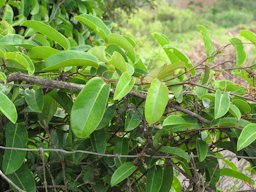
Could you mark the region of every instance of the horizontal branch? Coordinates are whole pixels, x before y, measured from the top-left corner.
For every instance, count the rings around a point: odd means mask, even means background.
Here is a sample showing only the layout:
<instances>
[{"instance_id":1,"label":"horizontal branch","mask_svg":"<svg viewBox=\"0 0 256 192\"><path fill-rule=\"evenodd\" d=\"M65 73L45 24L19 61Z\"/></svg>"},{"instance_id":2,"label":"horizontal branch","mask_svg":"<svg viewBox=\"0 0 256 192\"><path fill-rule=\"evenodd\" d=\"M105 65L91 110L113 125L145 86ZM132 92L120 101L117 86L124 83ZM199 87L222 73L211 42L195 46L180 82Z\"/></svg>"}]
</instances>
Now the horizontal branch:
<instances>
[{"instance_id":1,"label":"horizontal branch","mask_svg":"<svg viewBox=\"0 0 256 192\"><path fill-rule=\"evenodd\" d=\"M55 149L49 148L24 148L10 147L0 146L0 149L9 150L23 151L30 152L37 152L39 153L43 151L44 152L53 152L66 154L70 154L70 155L78 153L82 154L93 155L102 157L117 158L137 158L142 157L158 159L171 159L177 157L173 155L151 155L143 153L143 154L128 155L116 154L111 154L99 153L91 151L81 150L74 150L70 151L63 149L53 148ZM256 157L248 156L231 155L227 155L222 157L218 157L214 155L208 154L207 157L213 157L217 159L234 158L239 158L256 160ZM195 155L191 155L189 156L195 158L199 156Z\"/></svg>"},{"instance_id":2,"label":"horizontal branch","mask_svg":"<svg viewBox=\"0 0 256 192\"><path fill-rule=\"evenodd\" d=\"M60 89L68 89L72 91L79 91L85 86L83 85L56 80L46 79L40 78L35 76L31 76L23 73L17 72L18 73L13 73L8 76L7 81L8 82L10 82L16 80L20 80L35 84L40 85L46 88L50 88L55 89L53 88ZM183 108L170 102L169 101L169 106L179 111L189 115L195 118L197 118L200 122L208 124L210 123L210 121L197 114L193 112ZM146 93L142 92L139 93L134 91L132 91L128 94L130 95L141 98L142 99L146 99ZM111 91L112 95L114 92L113 88Z\"/></svg>"}]
</instances>

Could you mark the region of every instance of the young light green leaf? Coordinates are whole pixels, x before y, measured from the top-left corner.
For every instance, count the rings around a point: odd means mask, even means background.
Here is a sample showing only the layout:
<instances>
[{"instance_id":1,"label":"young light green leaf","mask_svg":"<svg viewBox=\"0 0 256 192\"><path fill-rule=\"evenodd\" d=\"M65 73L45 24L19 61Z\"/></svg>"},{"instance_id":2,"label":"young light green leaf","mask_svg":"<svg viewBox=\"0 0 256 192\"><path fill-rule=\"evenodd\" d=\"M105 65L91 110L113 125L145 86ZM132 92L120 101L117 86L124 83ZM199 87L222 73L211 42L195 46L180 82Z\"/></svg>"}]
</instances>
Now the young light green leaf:
<instances>
[{"instance_id":1,"label":"young light green leaf","mask_svg":"<svg viewBox=\"0 0 256 192\"><path fill-rule=\"evenodd\" d=\"M17 112L15 106L11 100L4 94L1 91L0 93L0 110L11 122L15 124L17 120L18 114L17 116Z\"/></svg>"},{"instance_id":2,"label":"young light green leaf","mask_svg":"<svg viewBox=\"0 0 256 192\"><path fill-rule=\"evenodd\" d=\"M163 179L162 185L160 191L161 192L170 192L172 186L173 180L173 168L171 166L167 166L164 168Z\"/></svg>"},{"instance_id":3,"label":"young light green leaf","mask_svg":"<svg viewBox=\"0 0 256 192\"><path fill-rule=\"evenodd\" d=\"M106 46L96 46L92 48L88 51L88 52L95 56L96 57L101 61L103 62L107 62L108 60L107 56L106 58L106 54L105 52Z\"/></svg>"},{"instance_id":4,"label":"young light green leaf","mask_svg":"<svg viewBox=\"0 0 256 192\"><path fill-rule=\"evenodd\" d=\"M83 15L75 16L74 19L86 25L93 30L104 40L106 40L109 34L111 34L111 31L109 29L102 20L97 17L96 17L92 15L86 14L81 14Z\"/></svg>"},{"instance_id":5,"label":"young light green leaf","mask_svg":"<svg viewBox=\"0 0 256 192\"><path fill-rule=\"evenodd\" d=\"M168 38L168 37L163 34L156 32L154 33L152 33L152 35L162 47L169 44L170 42Z\"/></svg>"},{"instance_id":6,"label":"young light green leaf","mask_svg":"<svg viewBox=\"0 0 256 192\"><path fill-rule=\"evenodd\" d=\"M91 66L97 68L98 66L98 62L97 58L90 54L85 52L79 51L61 51L48 57L43 64L43 71L46 71L57 70L57 69L69 66Z\"/></svg>"},{"instance_id":7,"label":"young light green leaf","mask_svg":"<svg viewBox=\"0 0 256 192\"><path fill-rule=\"evenodd\" d=\"M162 116L165 110L166 106L168 102L168 98L169 92L167 86L163 83L157 79L154 79L151 84L146 98L145 109L145 117L148 123L151 124L152 124L158 121Z\"/></svg>"},{"instance_id":8,"label":"young light green leaf","mask_svg":"<svg viewBox=\"0 0 256 192\"><path fill-rule=\"evenodd\" d=\"M6 83L6 80L7 78L5 74L6 73L0 72L0 82L5 83Z\"/></svg>"},{"instance_id":9,"label":"young light green leaf","mask_svg":"<svg viewBox=\"0 0 256 192\"><path fill-rule=\"evenodd\" d=\"M61 46L65 49L69 49L70 45L69 40L63 35L55 29L51 27L51 26L44 23L40 21L33 20L29 20L22 23L21 25L27 27L34 29L35 31L40 33L46 36L50 39L55 41Z\"/></svg>"},{"instance_id":10,"label":"young light green leaf","mask_svg":"<svg viewBox=\"0 0 256 192\"><path fill-rule=\"evenodd\" d=\"M251 42L255 45L256 45L256 34L254 32L247 30L240 30L240 35L242 36Z\"/></svg>"},{"instance_id":11,"label":"young light green leaf","mask_svg":"<svg viewBox=\"0 0 256 192\"><path fill-rule=\"evenodd\" d=\"M135 62L136 58L136 56L133 45L123 36L118 34L116 34L112 33L108 35L107 43L111 45L112 44L116 45L120 47L126 51L127 51L127 55L128 55L132 62Z\"/></svg>"},{"instance_id":12,"label":"young light green leaf","mask_svg":"<svg viewBox=\"0 0 256 192\"><path fill-rule=\"evenodd\" d=\"M19 66L16 67L18 68L23 68L27 70L30 75L34 73L35 70L34 65L29 57L22 53L18 52L6 52L4 56L4 59L7 60L11 60L16 62ZM17 66L13 66L15 67Z\"/></svg>"},{"instance_id":13,"label":"young light green leaf","mask_svg":"<svg viewBox=\"0 0 256 192\"><path fill-rule=\"evenodd\" d=\"M237 151L239 151L248 146L253 142L256 140L256 125L255 123L251 123L247 125L243 128L243 129L238 139L237 146Z\"/></svg>"},{"instance_id":14,"label":"young light green leaf","mask_svg":"<svg viewBox=\"0 0 256 192\"><path fill-rule=\"evenodd\" d=\"M75 135L80 138L85 138L89 137L92 132L97 128L101 121L103 117L106 107L109 96L110 89L110 85L106 84L101 78L97 77L95 77L88 81L84 88L82 90L79 94L73 105L71 112L71 127Z\"/></svg>"},{"instance_id":15,"label":"young light green leaf","mask_svg":"<svg viewBox=\"0 0 256 192\"><path fill-rule=\"evenodd\" d=\"M111 178L111 185L112 187L118 184L130 176L137 168L134 164L130 162L127 162L123 164L119 167L118 168L113 174Z\"/></svg>"},{"instance_id":16,"label":"young light green leaf","mask_svg":"<svg viewBox=\"0 0 256 192\"><path fill-rule=\"evenodd\" d=\"M230 39L231 44L233 45L236 51L236 65L242 65L244 62L246 58L246 53L245 53L243 44L241 40L237 38L234 38Z\"/></svg>"},{"instance_id":17,"label":"young light green leaf","mask_svg":"<svg viewBox=\"0 0 256 192\"><path fill-rule=\"evenodd\" d=\"M230 100L229 93L225 92L224 93L223 95L220 90L217 90L215 94L215 99L214 114L214 118L217 119L223 116L228 112L230 105Z\"/></svg>"},{"instance_id":18,"label":"young light green leaf","mask_svg":"<svg viewBox=\"0 0 256 192\"><path fill-rule=\"evenodd\" d=\"M21 189L28 192L37 192L36 187L34 175L32 173L26 166L22 166L19 170L12 174L8 175L8 178Z\"/></svg>"},{"instance_id":19,"label":"young light green leaf","mask_svg":"<svg viewBox=\"0 0 256 192\"><path fill-rule=\"evenodd\" d=\"M210 36L208 29L204 26L203 25L199 25L198 28L200 32L204 42L205 50L209 62L213 62L214 58L213 57L213 53L215 52L215 48Z\"/></svg>"},{"instance_id":20,"label":"young light green leaf","mask_svg":"<svg viewBox=\"0 0 256 192\"><path fill-rule=\"evenodd\" d=\"M4 20L11 24L13 23L14 12L13 11L12 7L8 4L7 3L3 12L2 20Z\"/></svg>"},{"instance_id":21,"label":"young light green leaf","mask_svg":"<svg viewBox=\"0 0 256 192\"><path fill-rule=\"evenodd\" d=\"M125 72L127 69L127 64L124 58L123 57L120 53L115 51L112 55L110 60L109 60L108 64L113 65L114 67L122 72Z\"/></svg>"},{"instance_id":22,"label":"young light green leaf","mask_svg":"<svg viewBox=\"0 0 256 192\"><path fill-rule=\"evenodd\" d=\"M29 109L33 112L42 112L44 103L43 94L43 93L42 89L27 89L24 91L25 97L25 101L27 102Z\"/></svg>"},{"instance_id":23,"label":"young light green leaf","mask_svg":"<svg viewBox=\"0 0 256 192\"><path fill-rule=\"evenodd\" d=\"M127 73L129 72L124 72L121 76L118 82L114 95L114 100L120 100L128 94L132 89L135 83L135 80Z\"/></svg>"},{"instance_id":24,"label":"young light green leaf","mask_svg":"<svg viewBox=\"0 0 256 192\"><path fill-rule=\"evenodd\" d=\"M134 129L139 126L139 125L142 120L142 114L139 114L141 113L137 110L130 110L127 114L125 121L125 131L130 131Z\"/></svg>"},{"instance_id":25,"label":"young light green leaf","mask_svg":"<svg viewBox=\"0 0 256 192\"><path fill-rule=\"evenodd\" d=\"M191 129L194 129L200 127L200 125L198 123L197 119L188 116L174 115L169 115L164 121L163 123L163 127L166 129L171 129L172 132L183 131Z\"/></svg>"},{"instance_id":26,"label":"young light green leaf","mask_svg":"<svg viewBox=\"0 0 256 192\"><path fill-rule=\"evenodd\" d=\"M255 184L254 183L254 180L241 172L228 168L224 168L220 169L220 176L226 176L236 178L246 182L251 185Z\"/></svg>"},{"instance_id":27,"label":"young light green leaf","mask_svg":"<svg viewBox=\"0 0 256 192\"><path fill-rule=\"evenodd\" d=\"M159 192L161 188L163 180L163 169L159 166L155 166L157 167L152 167L148 172L146 176L147 180L146 181L146 192Z\"/></svg>"},{"instance_id":28,"label":"young light green leaf","mask_svg":"<svg viewBox=\"0 0 256 192\"><path fill-rule=\"evenodd\" d=\"M160 151L164 153L171 154L184 159L188 162L190 161L190 157L187 152L186 152L180 148L177 147L163 146L160 149Z\"/></svg>"},{"instance_id":29,"label":"young light green leaf","mask_svg":"<svg viewBox=\"0 0 256 192\"><path fill-rule=\"evenodd\" d=\"M40 59L44 60L51 56L52 55L56 54L57 53L61 51L47 46L38 46L36 47L32 47L34 48L30 49L28 55L29 53L30 58L35 59Z\"/></svg>"},{"instance_id":30,"label":"young light green leaf","mask_svg":"<svg viewBox=\"0 0 256 192\"><path fill-rule=\"evenodd\" d=\"M208 153L208 146L206 142L202 140L197 140L196 143L196 147L199 161L201 162L204 161L204 160L206 157Z\"/></svg>"},{"instance_id":31,"label":"young light green leaf","mask_svg":"<svg viewBox=\"0 0 256 192\"><path fill-rule=\"evenodd\" d=\"M27 130L25 126L21 124L14 124L8 123L5 128L6 143L6 147L17 148L25 148L27 144L28 140L28 135ZM6 175L14 173L17 170L21 167L25 159L26 153L25 151L22 151L10 149L6 149L4 153L2 164L3 170Z\"/></svg>"},{"instance_id":32,"label":"young light green leaf","mask_svg":"<svg viewBox=\"0 0 256 192\"><path fill-rule=\"evenodd\" d=\"M229 112L234 116L238 119L236 120L240 120L241 118L241 113L238 107L235 105L231 103L230 105Z\"/></svg>"}]
</instances>

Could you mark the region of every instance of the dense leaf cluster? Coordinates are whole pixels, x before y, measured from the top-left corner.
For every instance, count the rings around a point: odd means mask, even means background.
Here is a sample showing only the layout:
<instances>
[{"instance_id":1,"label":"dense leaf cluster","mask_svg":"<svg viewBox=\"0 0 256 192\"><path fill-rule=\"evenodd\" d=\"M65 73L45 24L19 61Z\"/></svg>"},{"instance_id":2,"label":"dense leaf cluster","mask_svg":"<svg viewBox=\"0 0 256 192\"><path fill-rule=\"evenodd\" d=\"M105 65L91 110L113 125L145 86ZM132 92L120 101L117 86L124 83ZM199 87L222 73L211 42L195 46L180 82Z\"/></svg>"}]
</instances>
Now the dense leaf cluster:
<instances>
[{"instance_id":1,"label":"dense leaf cluster","mask_svg":"<svg viewBox=\"0 0 256 192\"><path fill-rule=\"evenodd\" d=\"M152 34L169 59L169 63L149 71L136 51L136 43L132 37L112 32L109 25L94 14L102 11L96 3L102 1L77 1L73 4L69 1L54 3L50 1L33 1L1 1L3 13L1 23L0 50L1 62L0 107L1 115L0 148L1 172L0 186L2 190L47 191L132 191L163 192L188 190L193 191L216 191L220 176L230 176L241 180L253 186L254 182L250 177L240 172L234 164L223 156L220 151L227 150L244 157L256 157L253 141L256 137L254 86L254 64L247 61L244 43L238 38L232 38L230 44L217 50L210 37L209 31L203 26L198 27L205 46L206 58L194 65L187 56L173 46L165 35L158 33ZM232 44L237 54L235 62L231 69L223 71L243 79L248 88L228 80L218 78L220 71L216 67L225 65L214 63L215 58ZM256 44L256 34L247 30L241 30L240 36L252 44ZM222 159L228 167L220 168L218 159ZM186 178L188 185L181 185L181 174ZM252 159L250 162L253 168L256 161Z\"/></svg>"}]
</instances>

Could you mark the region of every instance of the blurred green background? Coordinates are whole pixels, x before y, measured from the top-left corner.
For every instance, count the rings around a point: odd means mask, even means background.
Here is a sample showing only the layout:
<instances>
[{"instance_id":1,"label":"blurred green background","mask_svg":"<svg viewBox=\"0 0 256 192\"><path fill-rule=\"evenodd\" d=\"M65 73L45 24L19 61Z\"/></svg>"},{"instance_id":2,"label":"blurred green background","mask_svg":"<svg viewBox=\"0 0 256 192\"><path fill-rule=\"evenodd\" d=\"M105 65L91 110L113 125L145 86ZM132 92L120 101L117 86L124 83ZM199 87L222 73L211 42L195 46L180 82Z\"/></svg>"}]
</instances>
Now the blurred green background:
<instances>
[{"instance_id":1,"label":"blurred green background","mask_svg":"<svg viewBox=\"0 0 256 192\"><path fill-rule=\"evenodd\" d=\"M165 64L167 59L164 53L154 40L151 34L153 32L160 32L168 36L175 47L185 52L190 57L193 62L199 59L203 51L202 46L202 41L199 33L197 29L197 25L203 25L208 28L217 47L226 43L231 36L236 36L241 29L249 29L255 32L256 4L256 0L141 0L137 2L137 9L132 9L132 11L125 11L117 8L112 16L115 22L112 27L123 34L132 35L138 44L138 48L139 54L143 56L144 62L151 68ZM125 1L126 2L133 2L135 0ZM121 4L122 0L117 2Z\"/></svg>"}]
</instances>

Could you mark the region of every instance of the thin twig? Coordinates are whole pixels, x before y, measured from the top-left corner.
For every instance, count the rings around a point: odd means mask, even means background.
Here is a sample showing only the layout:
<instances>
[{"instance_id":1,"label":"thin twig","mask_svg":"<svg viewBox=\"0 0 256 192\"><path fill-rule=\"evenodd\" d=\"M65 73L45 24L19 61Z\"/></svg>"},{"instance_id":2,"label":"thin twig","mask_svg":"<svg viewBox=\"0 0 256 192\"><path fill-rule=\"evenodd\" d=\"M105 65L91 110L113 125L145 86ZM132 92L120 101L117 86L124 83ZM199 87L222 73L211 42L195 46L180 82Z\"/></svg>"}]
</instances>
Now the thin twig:
<instances>
[{"instance_id":1,"label":"thin twig","mask_svg":"<svg viewBox=\"0 0 256 192\"><path fill-rule=\"evenodd\" d=\"M0 176L8 183L10 183L8 184L15 188L18 192L25 192L25 191L21 189L14 183L0 170Z\"/></svg>"}]
</instances>

